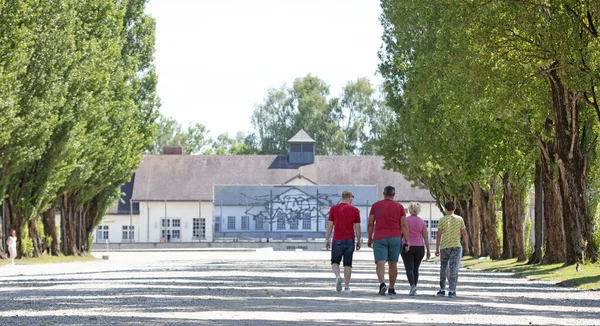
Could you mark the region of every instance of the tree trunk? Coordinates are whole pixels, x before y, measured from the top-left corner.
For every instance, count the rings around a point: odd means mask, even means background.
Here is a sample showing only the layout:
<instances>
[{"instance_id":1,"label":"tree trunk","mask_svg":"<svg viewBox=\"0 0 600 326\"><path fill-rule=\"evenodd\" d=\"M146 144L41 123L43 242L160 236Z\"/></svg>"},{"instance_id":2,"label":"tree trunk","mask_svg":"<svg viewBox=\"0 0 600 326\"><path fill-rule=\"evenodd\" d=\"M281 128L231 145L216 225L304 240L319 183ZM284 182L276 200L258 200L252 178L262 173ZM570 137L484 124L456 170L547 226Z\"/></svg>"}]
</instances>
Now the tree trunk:
<instances>
[{"instance_id":1,"label":"tree trunk","mask_svg":"<svg viewBox=\"0 0 600 326\"><path fill-rule=\"evenodd\" d=\"M535 181L534 194L535 192L534 223L533 227L534 235L534 241L535 243L533 256L529 259L529 264L537 264L541 263L543 258L542 254L543 238L543 217L544 219L543 211L542 178L543 180L541 162L538 160L535 165Z\"/></svg>"},{"instance_id":2,"label":"tree trunk","mask_svg":"<svg viewBox=\"0 0 600 326\"><path fill-rule=\"evenodd\" d=\"M481 240L480 233L481 229L482 201L481 194L482 192L478 181L474 181L472 185L473 190L471 211L472 229L471 237L472 241L472 253L474 257L479 257L482 255L481 248Z\"/></svg>"},{"instance_id":3,"label":"tree trunk","mask_svg":"<svg viewBox=\"0 0 600 326\"><path fill-rule=\"evenodd\" d=\"M480 188L481 193L482 229L481 235L482 245L482 254L489 255L491 259L500 259L500 251L497 233L495 207L496 183L494 179L490 183L490 191L486 191Z\"/></svg>"},{"instance_id":4,"label":"tree trunk","mask_svg":"<svg viewBox=\"0 0 600 326\"><path fill-rule=\"evenodd\" d=\"M473 250L473 241L471 236L473 233L472 221L471 210L471 201L469 200L460 200L459 203L460 208L461 206L461 211L459 215L461 215L464 219L467 231L467 235L469 242L469 251L472 256ZM464 239L463 241L463 246L464 244Z\"/></svg>"},{"instance_id":5,"label":"tree trunk","mask_svg":"<svg viewBox=\"0 0 600 326\"><path fill-rule=\"evenodd\" d=\"M46 237L51 239L49 245L48 243L49 254L53 256L58 256L60 253L58 243L58 239L56 227L55 214L55 209L53 204L49 209L42 214L42 220L44 228L44 232Z\"/></svg>"},{"instance_id":6,"label":"tree trunk","mask_svg":"<svg viewBox=\"0 0 600 326\"><path fill-rule=\"evenodd\" d=\"M546 74L552 94L552 102L555 120L555 139L557 159L556 163L559 169L559 184L564 214L564 227L567 231L565 240L566 248L566 261L571 263L578 262L584 262L587 258L592 261L597 261L597 253L594 246L592 230L594 226L588 205L586 175L586 160L581 148L581 139L579 129L578 109L581 100L580 96L569 91L562 81L557 69L550 69ZM552 68L559 66L559 62L555 62Z\"/></svg>"},{"instance_id":7,"label":"tree trunk","mask_svg":"<svg viewBox=\"0 0 600 326\"><path fill-rule=\"evenodd\" d=\"M73 195L64 194L61 200L61 250L64 255L79 255L77 248L77 232L76 217L77 215L76 200Z\"/></svg>"},{"instance_id":8,"label":"tree trunk","mask_svg":"<svg viewBox=\"0 0 600 326\"><path fill-rule=\"evenodd\" d=\"M515 236L513 232L514 228L512 224L514 215L515 215L514 208L514 203L511 184L510 185L509 175L507 171L502 177L503 185L502 212L502 228L503 236L502 257L503 259L514 258L512 242L509 240Z\"/></svg>"},{"instance_id":9,"label":"tree trunk","mask_svg":"<svg viewBox=\"0 0 600 326\"><path fill-rule=\"evenodd\" d=\"M34 257L41 257L42 253L41 238L40 240L39 234L37 228L37 218L33 218L28 221L29 235L30 239L32 240L33 254Z\"/></svg>"},{"instance_id":10,"label":"tree trunk","mask_svg":"<svg viewBox=\"0 0 600 326\"><path fill-rule=\"evenodd\" d=\"M566 262L565 238L562 203L561 199L561 195L558 183L555 179L553 171L549 169L546 164L542 164L543 186L543 199L544 225L543 230L545 246L545 254L543 259L543 263Z\"/></svg>"},{"instance_id":11,"label":"tree trunk","mask_svg":"<svg viewBox=\"0 0 600 326\"><path fill-rule=\"evenodd\" d=\"M504 193L502 203L503 218L506 225L502 225L505 231L504 235L508 239L503 239L504 245L508 247L503 249L503 258L516 258L520 262L526 261L524 234L525 208L525 202L526 192L525 185L519 181L512 182L509 173L505 173L503 179ZM523 178L515 176L515 180L522 180Z\"/></svg>"}]
</instances>

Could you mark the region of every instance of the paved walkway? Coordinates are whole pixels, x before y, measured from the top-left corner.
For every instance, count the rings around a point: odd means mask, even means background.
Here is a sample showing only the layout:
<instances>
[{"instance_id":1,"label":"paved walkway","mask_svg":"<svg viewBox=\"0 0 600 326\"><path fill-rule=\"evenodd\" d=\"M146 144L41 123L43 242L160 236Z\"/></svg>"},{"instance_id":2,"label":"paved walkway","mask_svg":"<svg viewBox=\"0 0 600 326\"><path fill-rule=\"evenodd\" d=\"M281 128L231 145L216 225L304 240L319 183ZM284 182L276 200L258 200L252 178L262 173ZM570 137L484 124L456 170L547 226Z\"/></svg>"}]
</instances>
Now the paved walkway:
<instances>
[{"instance_id":1,"label":"paved walkway","mask_svg":"<svg viewBox=\"0 0 600 326\"><path fill-rule=\"evenodd\" d=\"M434 297L437 290L438 265L428 262L423 264L418 296L407 297L408 287L402 267L396 297L375 295L378 287L371 252L356 252L351 295L336 292L327 252L276 252L261 250L256 252L128 252L110 253L110 260L79 263L9 266L0 267L0 325L196 325L201 323L216 325L329 325L337 324L356 325L437 325L444 324L477 325L517 324L524 325L600 325L600 293L555 286L551 283L515 278L507 273L487 273L462 269L456 299Z\"/></svg>"}]
</instances>

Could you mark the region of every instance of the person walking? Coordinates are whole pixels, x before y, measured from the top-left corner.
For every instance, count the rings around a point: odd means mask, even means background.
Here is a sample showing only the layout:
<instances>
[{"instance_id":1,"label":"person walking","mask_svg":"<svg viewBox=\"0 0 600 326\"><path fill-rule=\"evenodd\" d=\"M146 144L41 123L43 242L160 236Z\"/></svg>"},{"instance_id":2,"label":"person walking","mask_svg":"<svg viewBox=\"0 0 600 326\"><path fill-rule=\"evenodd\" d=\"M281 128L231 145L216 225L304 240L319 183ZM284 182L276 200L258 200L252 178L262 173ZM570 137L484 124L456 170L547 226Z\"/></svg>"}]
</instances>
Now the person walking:
<instances>
[{"instance_id":1,"label":"person walking","mask_svg":"<svg viewBox=\"0 0 600 326\"><path fill-rule=\"evenodd\" d=\"M397 277L397 264L402 245L401 234L409 235L408 228L406 221L406 215L404 207L399 203L394 200L395 192L395 188L391 186L385 186L383 193L384 199L374 203L369 214L368 231L368 246L373 248L374 258L376 265L376 271L379 283L378 295L385 295L387 290L388 295L395 295L395 284ZM389 277L389 290L384 281L385 277L385 266L386 262L388 263ZM410 238L407 237L405 250L410 251Z\"/></svg>"},{"instance_id":2,"label":"person walking","mask_svg":"<svg viewBox=\"0 0 600 326\"><path fill-rule=\"evenodd\" d=\"M435 255L440 257L440 291L437 292L436 296L445 296L445 291L446 279L448 276L449 286L449 290L448 297L453 299L456 295L456 286L457 272L460 265L463 249L461 243L461 234L465 245L465 254L469 253L468 249L469 245L466 229L463 218L454 214L456 207L454 202L449 201L444 206L447 215L440 219L438 226L438 233L436 241L436 250Z\"/></svg>"},{"instance_id":3,"label":"person walking","mask_svg":"<svg viewBox=\"0 0 600 326\"><path fill-rule=\"evenodd\" d=\"M10 258L10 265L14 265L14 259L16 258L17 254L17 249L16 244L17 246L17 239L16 232L14 229L11 231L11 235L8 238L6 242L8 246Z\"/></svg>"},{"instance_id":4,"label":"person walking","mask_svg":"<svg viewBox=\"0 0 600 326\"><path fill-rule=\"evenodd\" d=\"M344 282L344 293L351 293L350 284L352 269L352 262L354 249L360 250L361 245L360 213L357 208L351 205L354 198L353 192L346 190L342 192L342 200L339 204L332 206L329 213L328 224L326 232L326 249L331 251L331 262L332 270L336 278L336 289L339 293L342 289L342 278L340 275L340 263L343 258L344 274L343 280ZM333 230L333 246L331 246L330 237Z\"/></svg>"},{"instance_id":5,"label":"person walking","mask_svg":"<svg viewBox=\"0 0 600 326\"><path fill-rule=\"evenodd\" d=\"M411 202L408 207L409 215L406 219L409 231L408 234L403 237L403 245L406 245L406 238L409 238L411 245L409 251L402 251L401 254L405 269L407 278L410 285L410 290L409 295L412 296L416 295L419 275L419 268L425 254L426 252L426 259L430 259L430 253L428 237L428 232L424 220L418 216L421 210L420 204L416 202Z\"/></svg>"}]
</instances>

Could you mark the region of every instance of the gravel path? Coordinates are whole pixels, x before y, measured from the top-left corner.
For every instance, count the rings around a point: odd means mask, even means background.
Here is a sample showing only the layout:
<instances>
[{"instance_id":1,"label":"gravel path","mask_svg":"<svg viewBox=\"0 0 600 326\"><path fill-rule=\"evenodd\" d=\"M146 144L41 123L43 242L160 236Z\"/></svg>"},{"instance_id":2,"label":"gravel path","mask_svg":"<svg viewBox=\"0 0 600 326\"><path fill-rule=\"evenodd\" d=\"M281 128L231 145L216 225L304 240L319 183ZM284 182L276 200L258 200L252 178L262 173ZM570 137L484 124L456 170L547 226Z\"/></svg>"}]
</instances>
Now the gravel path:
<instances>
[{"instance_id":1,"label":"gravel path","mask_svg":"<svg viewBox=\"0 0 600 326\"><path fill-rule=\"evenodd\" d=\"M453 324L466 325L600 325L600 292L582 291L557 286L547 282L515 278L508 273L488 273L462 269L456 299L436 298L439 265L427 262L422 266L418 296L409 298L407 281L401 266L396 297L376 295L377 284L371 252L356 252L350 294L336 293L333 275L330 270L328 252L275 252L262 249L256 252L181 251L177 252L111 252L110 260L78 263L0 266L0 325L195 325L200 324L223 325L425 325ZM100 258L103 253L93 253Z\"/></svg>"}]
</instances>

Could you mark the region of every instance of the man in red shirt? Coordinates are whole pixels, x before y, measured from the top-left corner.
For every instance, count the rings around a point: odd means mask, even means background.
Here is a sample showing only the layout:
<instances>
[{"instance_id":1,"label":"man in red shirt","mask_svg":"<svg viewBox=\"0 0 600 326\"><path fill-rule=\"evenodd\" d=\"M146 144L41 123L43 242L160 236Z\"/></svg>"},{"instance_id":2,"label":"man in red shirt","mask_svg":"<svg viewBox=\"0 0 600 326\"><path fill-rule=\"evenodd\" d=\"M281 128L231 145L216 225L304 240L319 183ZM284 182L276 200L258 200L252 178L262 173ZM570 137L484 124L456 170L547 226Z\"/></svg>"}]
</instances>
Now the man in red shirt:
<instances>
[{"instance_id":1,"label":"man in red shirt","mask_svg":"<svg viewBox=\"0 0 600 326\"><path fill-rule=\"evenodd\" d=\"M384 199L373 204L369 213L368 232L368 246L373 248L374 255L378 280L380 284L379 289L379 295L385 295L387 290L389 295L396 295L394 287L397 276L397 264L402 245L401 238L402 234L409 234L405 210L403 206L394 200L395 192L395 188L391 186L386 186L383 193ZM388 262L389 274L389 291L384 281L385 267L386 261ZM410 249L410 238L406 236L405 252Z\"/></svg>"},{"instance_id":2,"label":"man in red shirt","mask_svg":"<svg viewBox=\"0 0 600 326\"><path fill-rule=\"evenodd\" d=\"M342 282L339 265L343 257L345 289L346 294L351 292L349 285L352 268L353 249L360 250L361 246L360 212L357 208L351 205L354 197L351 191L346 190L342 192L342 199L341 203L331 207L328 220L328 226L326 232L326 250L331 249L331 259L332 269L336 277L336 289L339 293L342 289ZM333 240L333 247L331 247L330 238L333 229L334 233Z\"/></svg>"}]
</instances>

